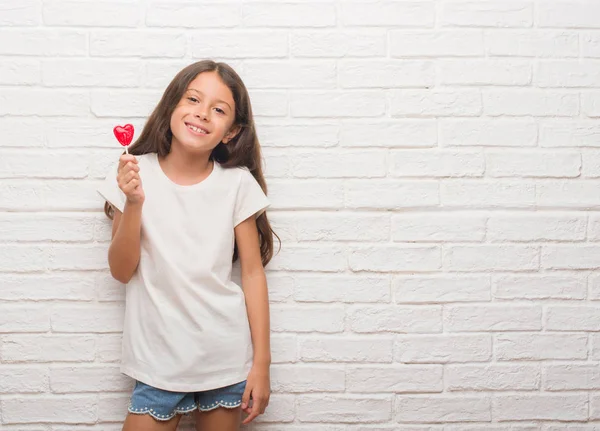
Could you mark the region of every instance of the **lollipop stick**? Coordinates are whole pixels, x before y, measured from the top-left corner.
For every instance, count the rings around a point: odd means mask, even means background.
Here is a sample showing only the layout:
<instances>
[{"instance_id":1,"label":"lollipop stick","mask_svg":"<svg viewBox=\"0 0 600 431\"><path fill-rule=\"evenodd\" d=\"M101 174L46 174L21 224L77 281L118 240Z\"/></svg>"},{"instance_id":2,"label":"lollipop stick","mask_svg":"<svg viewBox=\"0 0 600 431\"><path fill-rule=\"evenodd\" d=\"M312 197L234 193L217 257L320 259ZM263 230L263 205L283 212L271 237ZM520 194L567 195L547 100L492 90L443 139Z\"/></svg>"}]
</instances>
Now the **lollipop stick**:
<instances>
[{"instance_id":1,"label":"lollipop stick","mask_svg":"<svg viewBox=\"0 0 600 431\"><path fill-rule=\"evenodd\" d=\"M126 154L130 154L128 152L128 146L124 147L126 148Z\"/></svg>"}]
</instances>

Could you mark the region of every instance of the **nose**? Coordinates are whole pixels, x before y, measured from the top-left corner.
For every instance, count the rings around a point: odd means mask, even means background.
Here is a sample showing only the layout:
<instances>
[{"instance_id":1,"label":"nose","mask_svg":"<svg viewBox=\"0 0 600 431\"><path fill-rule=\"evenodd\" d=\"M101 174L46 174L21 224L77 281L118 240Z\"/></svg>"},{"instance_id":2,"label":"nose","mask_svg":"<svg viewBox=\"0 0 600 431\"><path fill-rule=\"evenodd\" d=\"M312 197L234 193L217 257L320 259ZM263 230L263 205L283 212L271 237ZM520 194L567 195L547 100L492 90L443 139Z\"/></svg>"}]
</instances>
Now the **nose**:
<instances>
[{"instance_id":1,"label":"nose","mask_svg":"<svg viewBox=\"0 0 600 431\"><path fill-rule=\"evenodd\" d=\"M194 115L199 118L206 120L208 119L208 116L207 111L205 107L199 107L196 111Z\"/></svg>"}]
</instances>

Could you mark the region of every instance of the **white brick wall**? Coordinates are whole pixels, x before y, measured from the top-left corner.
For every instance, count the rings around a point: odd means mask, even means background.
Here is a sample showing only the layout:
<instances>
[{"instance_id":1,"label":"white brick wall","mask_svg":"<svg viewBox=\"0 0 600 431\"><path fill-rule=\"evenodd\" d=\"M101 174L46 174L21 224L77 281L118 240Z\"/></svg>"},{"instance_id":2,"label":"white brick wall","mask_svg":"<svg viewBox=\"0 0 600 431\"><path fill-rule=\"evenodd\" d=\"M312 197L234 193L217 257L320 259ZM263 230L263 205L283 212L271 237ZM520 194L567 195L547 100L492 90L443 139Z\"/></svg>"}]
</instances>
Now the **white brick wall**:
<instances>
[{"instance_id":1,"label":"white brick wall","mask_svg":"<svg viewBox=\"0 0 600 431\"><path fill-rule=\"evenodd\" d=\"M598 0L330 0L126 1L88 0L0 0L0 421L0 429L8 431L120 431L132 381L118 373L124 288L108 276L106 257L111 231L95 188L120 151L110 129L117 123L132 122L138 131L169 80L183 66L206 57L229 62L240 73L249 87L265 157L274 223L284 246L269 268L273 332L272 401L267 413L248 429L259 431L479 431L591 431L600 428L600 4Z\"/></svg>"}]
</instances>

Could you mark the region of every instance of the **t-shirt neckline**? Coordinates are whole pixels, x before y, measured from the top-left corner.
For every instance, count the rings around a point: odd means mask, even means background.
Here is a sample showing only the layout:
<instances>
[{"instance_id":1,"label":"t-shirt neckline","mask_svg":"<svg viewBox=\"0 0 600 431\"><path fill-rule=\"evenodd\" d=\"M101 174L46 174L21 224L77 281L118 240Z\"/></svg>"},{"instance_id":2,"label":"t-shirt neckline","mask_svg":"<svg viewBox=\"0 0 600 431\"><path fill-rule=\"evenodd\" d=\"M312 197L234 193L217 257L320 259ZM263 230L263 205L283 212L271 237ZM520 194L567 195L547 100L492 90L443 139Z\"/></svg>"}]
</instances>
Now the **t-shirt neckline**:
<instances>
[{"instance_id":1,"label":"t-shirt neckline","mask_svg":"<svg viewBox=\"0 0 600 431\"><path fill-rule=\"evenodd\" d=\"M154 158L155 166L157 170L159 175L163 180L174 188L181 191L188 191L197 190L206 186L216 176L217 172L220 168L218 161L213 160L213 168L209 175L200 182L188 185L184 185L178 184L172 181L166 174L163 170L159 162L158 153L154 153Z\"/></svg>"}]
</instances>

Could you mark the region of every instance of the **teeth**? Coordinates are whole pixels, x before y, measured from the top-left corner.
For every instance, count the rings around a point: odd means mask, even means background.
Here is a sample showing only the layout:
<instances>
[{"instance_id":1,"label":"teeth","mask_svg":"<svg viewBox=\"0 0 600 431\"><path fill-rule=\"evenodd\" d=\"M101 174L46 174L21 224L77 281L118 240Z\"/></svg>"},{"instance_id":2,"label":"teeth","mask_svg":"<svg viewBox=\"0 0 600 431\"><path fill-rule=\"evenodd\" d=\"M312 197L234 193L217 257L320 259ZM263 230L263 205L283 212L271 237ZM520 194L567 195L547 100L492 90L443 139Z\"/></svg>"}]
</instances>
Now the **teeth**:
<instances>
[{"instance_id":1,"label":"teeth","mask_svg":"<svg viewBox=\"0 0 600 431\"><path fill-rule=\"evenodd\" d=\"M197 127L190 124L188 124L188 128L189 128L194 131L200 133L207 133L206 131L202 129Z\"/></svg>"}]
</instances>

